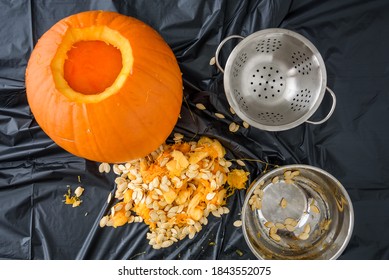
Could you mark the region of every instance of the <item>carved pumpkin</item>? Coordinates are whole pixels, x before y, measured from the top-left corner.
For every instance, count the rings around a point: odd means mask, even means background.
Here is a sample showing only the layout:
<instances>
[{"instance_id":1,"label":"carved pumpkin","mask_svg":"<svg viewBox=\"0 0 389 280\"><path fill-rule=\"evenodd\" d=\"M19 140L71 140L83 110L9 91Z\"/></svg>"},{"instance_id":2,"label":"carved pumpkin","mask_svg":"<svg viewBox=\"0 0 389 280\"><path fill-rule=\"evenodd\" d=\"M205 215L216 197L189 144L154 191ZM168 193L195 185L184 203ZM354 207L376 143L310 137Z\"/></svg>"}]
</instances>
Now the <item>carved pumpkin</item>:
<instances>
[{"instance_id":1,"label":"carved pumpkin","mask_svg":"<svg viewBox=\"0 0 389 280\"><path fill-rule=\"evenodd\" d=\"M28 101L35 119L48 136L60 146L74 155L101 162L123 162L144 156L156 149L164 142L173 129L178 118L182 102L182 76L175 57L171 49L157 32L141 21L114 12L90 11L73 15L59 21L42 36L36 45L29 60L26 72L26 88Z\"/></svg>"}]
</instances>

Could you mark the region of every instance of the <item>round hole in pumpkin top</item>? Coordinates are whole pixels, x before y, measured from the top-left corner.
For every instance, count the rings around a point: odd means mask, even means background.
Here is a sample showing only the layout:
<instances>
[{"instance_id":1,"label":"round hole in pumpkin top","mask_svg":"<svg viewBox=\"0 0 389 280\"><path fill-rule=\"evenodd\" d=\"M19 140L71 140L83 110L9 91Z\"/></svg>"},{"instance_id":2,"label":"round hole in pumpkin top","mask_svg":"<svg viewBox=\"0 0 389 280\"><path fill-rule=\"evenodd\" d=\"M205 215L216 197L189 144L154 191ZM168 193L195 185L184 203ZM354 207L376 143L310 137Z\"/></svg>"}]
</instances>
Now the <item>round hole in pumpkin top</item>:
<instances>
[{"instance_id":1,"label":"round hole in pumpkin top","mask_svg":"<svg viewBox=\"0 0 389 280\"><path fill-rule=\"evenodd\" d=\"M122 58L120 50L113 46L102 41L94 40L92 41L80 41L75 43L67 53L67 58L64 64L64 78L72 89L80 93L88 95L101 93L113 84L122 68Z\"/></svg>"}]
</instances>

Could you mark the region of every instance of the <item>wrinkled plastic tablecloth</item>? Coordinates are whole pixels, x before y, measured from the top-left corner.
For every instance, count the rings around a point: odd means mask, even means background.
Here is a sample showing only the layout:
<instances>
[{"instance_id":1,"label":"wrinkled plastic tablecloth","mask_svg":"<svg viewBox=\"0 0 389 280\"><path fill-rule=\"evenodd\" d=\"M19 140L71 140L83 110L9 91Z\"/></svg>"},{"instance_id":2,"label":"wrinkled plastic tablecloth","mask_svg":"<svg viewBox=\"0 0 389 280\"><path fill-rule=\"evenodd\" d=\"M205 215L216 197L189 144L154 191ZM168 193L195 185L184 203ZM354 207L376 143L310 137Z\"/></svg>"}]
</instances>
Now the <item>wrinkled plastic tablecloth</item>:
<instances>
[{"instance_id":1,"label":"wrinkled plastic tablecloth","mask_svg":"<svg viewBox=\"0 0 389 280\"><path fill-rule=\"evenodd\" d=\"M155 28L173 49L183 74L185 100L179 120L174 131L183 133L189 139L202 134L219 139L228 150L227 158L255 158L278 165L301 163L317 166L331 173L345 186L353 202L355 213L355 226L351 240L340 259L389 259L389 103L389 39L386 28L389 24L389 2L385 0L368 1L362 0L251 0L243 1L221 0L208 1L84 0L1 0L0 5L0 258L5 259L256 259L245 243L241 228L233 227L233 221L239 219L245 191L240 191L228 200L229 214L219 218L210 218L209 223L193 240L185 239L164 250L152 250L146 239L147 226L142 223L132 224L115 229L99 227L99 219L108 212L107 195L115 190L114 174L100 174L97 163L75 157L58 147L39 127L30 111L26 98L24 78L26 65L34 45L43 33L59 20L69 15L86 10L110 10L138 18ZM251 127L234 133L229 133L228 124L232 121L241 122L236 115L230 113L223 87L223 75L208 63L222 39L233 34L247 36L262 29L275 27L286 28L304 35L317 47L325 62L329 86L337 96L337 107L332 117L322 125L303 124L293 129L281 132L266 132ZM78 175L85 190L82 206L74 208L61 202L69 184L73 189L79 185ZM261 174L266 165L247 161L251 181ZM319 119L327 113L331 100L327 96L312 119ZM232 42L224 48L221 59L224 63L234 46ZM200 101L208 109L200 112L194 105ZM220 120L214 116L215 111L224 114L227 118Z\"/></svg>"}]
</instances>

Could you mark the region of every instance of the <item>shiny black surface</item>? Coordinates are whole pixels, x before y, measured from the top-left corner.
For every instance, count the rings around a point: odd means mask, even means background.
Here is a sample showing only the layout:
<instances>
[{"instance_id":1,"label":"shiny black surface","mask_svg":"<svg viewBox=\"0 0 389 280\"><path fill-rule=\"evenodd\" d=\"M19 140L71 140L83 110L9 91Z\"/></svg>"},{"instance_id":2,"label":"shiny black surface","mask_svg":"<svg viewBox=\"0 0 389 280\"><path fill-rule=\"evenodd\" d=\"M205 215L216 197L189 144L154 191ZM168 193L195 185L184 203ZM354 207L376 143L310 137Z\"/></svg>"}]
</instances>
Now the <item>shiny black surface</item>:
<instances>
[{"instance_id":1,"label":"shiny black surface","mask_svg":"<svg viewBox=\"0 0 389 280\"><path fill-rule=\"evenodd\" d=\"M173 49L183 73L185 88L185 101L175 131L183 133L188 140L195 136L206 135L219 139L228 150L227 158L258 158L269 163L282 165L300 163L320 167L335 176L346 188L353 202L355 213L355 225L352 239L340 259L389 259L389 126L389 38L386 31L389 26L389 2L385 0L368 1L362 0L325 1L297 0L263 0L241 1L224 0L206 1L129 1L23 0L17 1L5 0L0 2L0 257L4 259L255 259L245 243L241 230L232 225L239 217L244 197L244 190L236 194L227 201L231 212L221 219L209 218L209 224L192 240L186 239L167 249L157 251L150 248L145 237L148 228L143 224L133 224L119 228L99 228L98 222L107 210L106 197L114 188L114 174L104 175L98 172L98 163L83 160L66 153L44 134L32 116L26 99L24 79L25 68L32 49L39 37L57 21L69 15L86 10L111 10L140 19L154 27ZM325 61L328 79L327 84L337 95L337 106L333 115L326 123L318 126L304 124L291 130L275 133L241 128L234 135L227 130L230 121L241 122L236 115L231 115L223 90L223 76L209 62L221 40L234 33L245 36L262 29L275 27L286 28L302 34L316 46ZM79 185L84 186L83 204L76 208L61 203L68 184L74 189ZM250 182L264 170L265 165L249 161L246 166L251 173ZM321 119L326 113L331 103L330 97L324 99L313 119ZM225 61L235 43L231 42L223 49L221 61ZM199 112L194 105L200 101L209 110ZM227 119L220 120L214 116L215 111L224 114Z\"/></svg>"}]
</instances>

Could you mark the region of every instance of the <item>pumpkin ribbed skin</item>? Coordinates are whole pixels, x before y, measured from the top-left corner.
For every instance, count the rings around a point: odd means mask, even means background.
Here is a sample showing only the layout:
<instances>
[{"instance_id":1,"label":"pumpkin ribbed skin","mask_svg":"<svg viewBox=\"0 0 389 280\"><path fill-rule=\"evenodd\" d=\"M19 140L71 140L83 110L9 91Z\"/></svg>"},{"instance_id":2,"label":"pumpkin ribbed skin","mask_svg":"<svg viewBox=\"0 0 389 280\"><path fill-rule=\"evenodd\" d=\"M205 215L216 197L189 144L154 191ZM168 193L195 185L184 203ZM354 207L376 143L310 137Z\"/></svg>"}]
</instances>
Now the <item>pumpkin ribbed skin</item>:
<instances>
[{"instance_id":1,"label":"pumpkin ribbed skin","mask_svg":"<svg viewBox=\"0 0 389 280\"><path fill-rule=\"evenodd\" d=\"M36 45L29 60L26 72L26 88L28 101L32 112L38 123L48 136L60 146L75 155L94 161L115 163L127 161L147 155L163 143L172 131L177 121L182 103L182 78L175 56L161 36L154 30L139 20L112 12L90 11L73 15L58 22L42 36ZM60 82L63 77L63 70L56 61L66 60L66 55L61 55L59 49L72 29L80 31L87 30L89 38L94 36L94 27L107 29L129 43L130 50L123 45L114 46L120 48L123 58L123 72L117 83L105 93L87 94L78 93L66 88L71 86Z\"/></svg>"}]
</instances>

